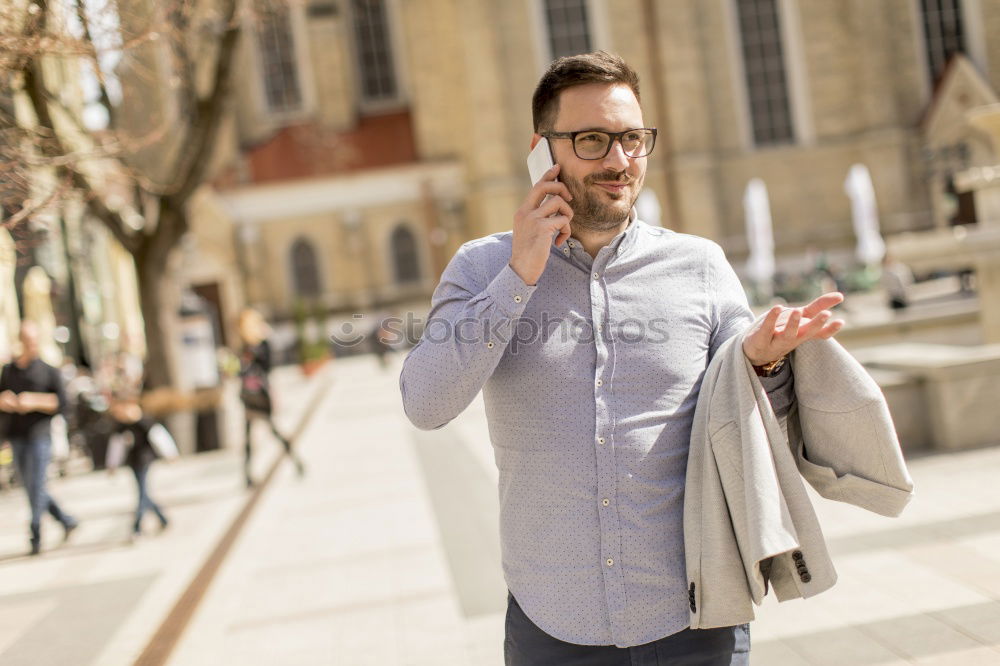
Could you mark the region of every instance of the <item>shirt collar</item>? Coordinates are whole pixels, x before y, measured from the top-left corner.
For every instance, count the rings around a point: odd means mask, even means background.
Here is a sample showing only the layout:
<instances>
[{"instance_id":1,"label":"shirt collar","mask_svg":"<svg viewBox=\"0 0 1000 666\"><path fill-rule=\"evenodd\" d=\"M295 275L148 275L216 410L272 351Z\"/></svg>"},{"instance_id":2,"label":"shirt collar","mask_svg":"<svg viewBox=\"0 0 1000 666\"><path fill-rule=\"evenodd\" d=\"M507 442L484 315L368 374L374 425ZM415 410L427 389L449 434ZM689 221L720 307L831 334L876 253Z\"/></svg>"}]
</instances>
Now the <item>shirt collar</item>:
<instances>
[{"instance_id":1,"label":"shirt collar","mask_svg":"<svg viewBox=\"0 0 1000 666\"><path fill-rule=\"evenodd\" d=\"M636 210L634 206L629 213L629 222L626 228L613 238L607 245L611 250L619 255L623 253L634 244L637 233L638 227L644 224L638 219ZM553 251L558 250L559 253L569 255L569 246L570 240L579 248L579 242L571 238L557 246L553 246Z\"/></svg>"}]
</instances>

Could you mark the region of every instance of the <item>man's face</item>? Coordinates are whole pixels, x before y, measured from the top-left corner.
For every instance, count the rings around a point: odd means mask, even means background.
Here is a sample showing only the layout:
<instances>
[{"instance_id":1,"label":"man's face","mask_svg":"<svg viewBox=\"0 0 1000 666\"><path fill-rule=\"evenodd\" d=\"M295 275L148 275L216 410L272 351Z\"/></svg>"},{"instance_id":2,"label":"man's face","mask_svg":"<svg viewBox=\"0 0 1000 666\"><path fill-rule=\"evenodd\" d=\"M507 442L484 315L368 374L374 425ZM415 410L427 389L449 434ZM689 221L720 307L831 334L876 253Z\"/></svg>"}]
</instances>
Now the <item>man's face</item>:
<instances>
[{"instance_id":1,"label":"man's face","mask_svg":"<svg viewBox=\"0 0 1000 666\"><path fill-rule=\"evenodd\" d=\"M575 210L571 226L598 231L617 229L626 221L643 185L648 158L631 158L626 156L619 141L614 141L610 151L603 159L583 160L575 155L571 140L555 138L550 140L555 161L561 165L559 180L565 183L573 196L570 206ZM614 132L644 127L641 109L633 91L626 85L597 83L575 86L562 91L559 98L558 114L552 130L558 132L568 132L584 130L599 130Z\"/></svg>"},{"instance_id":2,"label":"man's face","mask_svg":"<svg viewBox=\"0 0 1000 666\"><path fill-rule=\"evenodd\" d=\"M39 348L38 337L38 330L32 323L26 322L22 324L19 337L22 347L22 355L27 358L33 358L37 357Z\"/></svg>"}]
</instances>

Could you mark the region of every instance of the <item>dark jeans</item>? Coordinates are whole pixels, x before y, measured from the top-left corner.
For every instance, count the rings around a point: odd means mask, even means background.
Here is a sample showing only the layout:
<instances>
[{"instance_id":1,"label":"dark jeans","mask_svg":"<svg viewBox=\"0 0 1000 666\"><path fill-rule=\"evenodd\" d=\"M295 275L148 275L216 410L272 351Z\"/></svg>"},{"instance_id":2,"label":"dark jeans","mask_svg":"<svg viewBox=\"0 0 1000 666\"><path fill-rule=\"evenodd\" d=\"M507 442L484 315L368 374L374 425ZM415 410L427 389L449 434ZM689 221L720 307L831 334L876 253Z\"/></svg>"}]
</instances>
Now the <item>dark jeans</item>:
<instances>
[{"instance_id":1,"label":"dark jeans","mask_svg":"<svg viewBox=\"0 0 1000 666\"><path fill-rule=\"evenodd\" d=\"M513 596L509 594L504 648L505 666L747 666L749 662L750 640L749 625L697 630L687 629L653 642L629 648L577 645L561 641L545 633L526 616Z\"/></svg>"},{"instance_id":2,"label":"dark jeans","mask_svg":"<svg viewBox=\"0 0 1000 666\"><path fill-rule=\"evenodd\" d=\"M31 536L34 543L40 539L40 528L41 516L46 512L65 526L76 525L75 519L63 512L56 502L48 495L46 487L47 479L47 469L51 454L51 440L47 431L43 435L21 438L11 438L11 443L19 476L27 495L31 511Z\"/></svg>"},{"instance_id":3,"label":"dark jeans","mask_svg":"<svg viewBox=\"0 0 1000 666\"><path fill-rule=\"evenodd\" d=\"M163 526L167 525L168 521L160 508L152 499L148 494L147 483L147 478L150 464L131 467L136 478L138 494L138 503L134 525L134 532L140 532L141 522L144 515L147 510L152 510L158 518Z\"/></svg>"}]
</instances>

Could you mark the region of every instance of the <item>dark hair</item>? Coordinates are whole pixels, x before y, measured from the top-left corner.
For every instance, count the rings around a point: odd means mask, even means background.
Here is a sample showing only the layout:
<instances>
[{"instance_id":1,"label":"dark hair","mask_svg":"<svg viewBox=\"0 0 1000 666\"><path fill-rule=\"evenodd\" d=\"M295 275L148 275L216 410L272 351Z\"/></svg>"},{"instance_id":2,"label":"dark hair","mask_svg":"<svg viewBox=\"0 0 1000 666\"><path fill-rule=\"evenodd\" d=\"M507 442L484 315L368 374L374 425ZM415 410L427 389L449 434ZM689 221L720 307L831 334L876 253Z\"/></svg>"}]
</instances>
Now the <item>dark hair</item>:
<instances>
[{"instance_id":1,"label":"dark hair","mask_svg":"<svg viewBox=\"0 0 1000 666\"><path fill-rule=\"evenodd\" d=\"M606 83L627 85L634 93L638 102L640 96L638 75L621 57L602 51L559 58L551 63L537 85L532 98L532 107L534 131L550 128L558 112L558 102L560 93L570 87L592 83Z\"/></svg>"}]
</instances>

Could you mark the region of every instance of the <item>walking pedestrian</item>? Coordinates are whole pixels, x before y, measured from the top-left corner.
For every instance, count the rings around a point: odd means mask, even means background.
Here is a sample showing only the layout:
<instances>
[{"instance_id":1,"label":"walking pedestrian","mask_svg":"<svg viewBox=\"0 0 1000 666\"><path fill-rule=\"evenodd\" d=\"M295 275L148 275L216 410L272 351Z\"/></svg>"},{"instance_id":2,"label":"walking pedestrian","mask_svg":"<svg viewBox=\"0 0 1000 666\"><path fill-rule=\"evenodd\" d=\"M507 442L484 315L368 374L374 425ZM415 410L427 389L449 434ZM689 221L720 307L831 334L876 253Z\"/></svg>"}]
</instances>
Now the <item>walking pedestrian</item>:
<instances>
[{"instance_id":1,"label":"walking pedestrian","mask_svg":"<svg viewBox=\"0 0 1000 666\"><path fill-rule=\"evenodd\" d=\"M254 422L261 421L267 424L274 435L282 443L285 455L293 461L300 478L305 472L305 466L301 459L293 452L291 442L277 428L272 418L273 404L269 375L272 366L270 346L267 339L270 329L261 314L252 308L246 308L241 312L238 326L243 345L240 355L241 368L240 373L241 388L240 397L245 409L246 428L245 433L245 448L244 469L247 488L253 487L254 483L251 473L252 443L252 426Z\"/></svg>"},{"instance_id":2,"label":"walking pedestrian","mask_svg":"<svg viewBox=\"0 0 1000 666\"><path fill-rule=\"evenodd\" d=\"M546 139L554 165L530 190L514 217L512 230L465 243L451 260L435 292L425 334L404 362L400 383L405 413L419 429L440 428L459 414L482 389L499 476L502 561L509 591L504 650L507 665L746 664L749 658L749 625L691 629L683 534L684 485L693 416L703 376L716 351L732 336L742 335L742 350L778 414L787 413L794 398L788 353L805 340L832 337L843 325L827 310L843 300L841 293L827 293L801 309L776 306L755 324L740 282L719 246L708 240L644 224L634 211L658 132L643 121L637 74L617 56L600 52L557 59L542 76L533 96L534 133L531 148Z\"/></svg>"},{"instance_id":3,"label":"walking pedestrian","mask_svg":"<svg viewBox=\"0 0 1000 666\"><path fill-rule=\"evenodd\" d=\"M78 521L63 510L47 491L47 474L51 453L51 419L55 414L65 412L67 403L60 371L39 359L39 330L34 322L27 320L22 323L19 334L21 353L0 371L0 410L8 414L6 435L11 444L19 477L25 489L31 511L30 528L30 554L37 555L41 548L41 516L47 512L63 526L65 541L77 527Z\"/></svg>"},{"instance_id":4,"label":"walking pedestrian","mask_svg":"<svg viewBox=\"0 0 1000 666\"><path fill-rule=\"evenodd\" d=\"M122 461L130 467L134 474L137 486L137 506L132 531L133 540L141 535L141 522L147 510L151 510L159 520L161 531L168 527L169 521L159 505L152 498L148 489L148 475L152 463L158 459L175 460L178 456L177 447L170 433L163 425L144 415L140 405L134 397L122 395L116 398L111 407L111 415L115 422L114 430L109 442L108 469L112 473Z\"/></svg>"}]
</instances>

